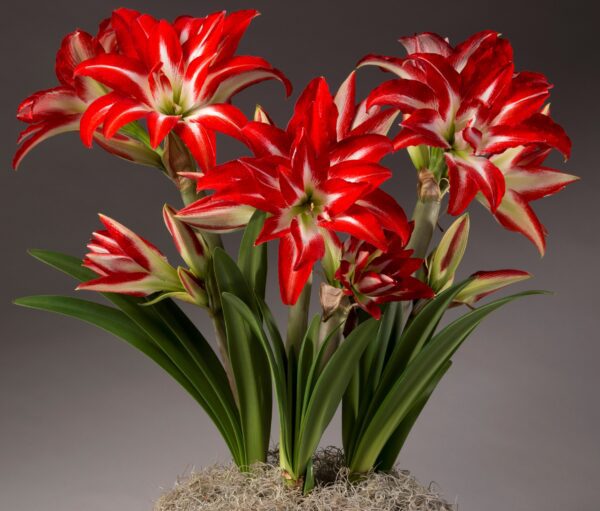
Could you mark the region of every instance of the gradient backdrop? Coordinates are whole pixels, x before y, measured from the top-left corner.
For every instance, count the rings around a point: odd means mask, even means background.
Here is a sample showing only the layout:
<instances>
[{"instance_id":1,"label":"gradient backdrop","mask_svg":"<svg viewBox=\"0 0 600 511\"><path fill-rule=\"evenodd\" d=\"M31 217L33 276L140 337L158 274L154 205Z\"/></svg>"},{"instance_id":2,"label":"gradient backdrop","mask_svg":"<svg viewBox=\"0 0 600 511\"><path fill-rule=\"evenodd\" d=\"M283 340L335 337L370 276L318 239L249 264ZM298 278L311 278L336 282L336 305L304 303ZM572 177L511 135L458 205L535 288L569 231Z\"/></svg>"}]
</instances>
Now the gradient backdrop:
<instances>
[{"instance_id":1,"label":"gradient backdrop","mask_svg":"<svg viewBox=\"0 0 600 511\"><path fill-rule=\"evenodd\" d=\"M129 1L127 5L168 19L184 13L202 15L213 10L255 7L262 11L242 45L242 51L263 56L285 71L296 86L294 97L313 76L323 73L336 87L365 53L401 54L396 37L426 30L447 34L454 43L483 28L499 30L514 43L518 68L545 72L554 84L552 113L574 139L573 158L565 165L555 156L552 164L583 177L583 181L535 206L550 232L548 254L542 261L525 238L503 231L481 207L473 207L473 232L463 272L516 266L536 275L531 287L555 290L556 296L531 298L510 306L488 319L457 355L454 366L424 412L399 462L424 482L437 481L450 501L456 499L464 511L590 511L597 507L600 448L598 301L598 234L597 195L600 189L597 85L600 78L596 16L577 1L544 3L528 0L495 2L303 1ZM54 138L31 153L17 174L9 169L19 125L12 115L19 101L33 91L54 86L54 55L62 37L77 26L91 32L120 2L18 1L5 5L0 27L2 59L0 200L3 222L0 257L0 509L8 511L148 511L159 492L189 468L227 460L227 450L203 411L168 377L125 344L77 321L12 306L11 298L27 294L71 292L72 281L25 256L26 248L41 247L82 255L88 235L99 226L95 214L100 211L119 219L172 254L159 209L165 201L178 205L177 194L157 171L128 164L99 150L87 151L74 134ZM238 96L237 102L249 115L258 101L282 123L294 104L284 101L281 86L268 82ZM414 175L405 154L386 160L397 173L390 187L410 212L414 196ZM374 69L360 74L362 93L384 78ZM235 143L220 145L223 159L239 154ZM324 443L339 443L337 428L330 428Z\"/></svg>"}]
</instances>

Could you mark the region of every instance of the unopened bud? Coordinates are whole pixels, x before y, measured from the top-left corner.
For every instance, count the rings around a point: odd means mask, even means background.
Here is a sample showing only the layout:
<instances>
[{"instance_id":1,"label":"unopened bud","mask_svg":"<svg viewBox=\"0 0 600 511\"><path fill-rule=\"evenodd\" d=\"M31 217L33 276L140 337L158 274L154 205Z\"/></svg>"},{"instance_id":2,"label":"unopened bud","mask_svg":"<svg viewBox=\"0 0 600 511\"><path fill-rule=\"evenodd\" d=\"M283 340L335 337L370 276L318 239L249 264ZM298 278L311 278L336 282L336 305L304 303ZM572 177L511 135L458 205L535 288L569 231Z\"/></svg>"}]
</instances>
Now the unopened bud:
<instances>
[{"instance_id":1,"label":"unopened bud","mask_svg":"<svg viewBox=\"0 0 600 511\"><path fill-rule=\"evenodd\" d=\"M194 160L188 149L178 136L170 132L165 140L164 149L162 160L168 176L180 187L183 181L179 173L192 173L196 171Z\"/></svg>"}]
</instances>

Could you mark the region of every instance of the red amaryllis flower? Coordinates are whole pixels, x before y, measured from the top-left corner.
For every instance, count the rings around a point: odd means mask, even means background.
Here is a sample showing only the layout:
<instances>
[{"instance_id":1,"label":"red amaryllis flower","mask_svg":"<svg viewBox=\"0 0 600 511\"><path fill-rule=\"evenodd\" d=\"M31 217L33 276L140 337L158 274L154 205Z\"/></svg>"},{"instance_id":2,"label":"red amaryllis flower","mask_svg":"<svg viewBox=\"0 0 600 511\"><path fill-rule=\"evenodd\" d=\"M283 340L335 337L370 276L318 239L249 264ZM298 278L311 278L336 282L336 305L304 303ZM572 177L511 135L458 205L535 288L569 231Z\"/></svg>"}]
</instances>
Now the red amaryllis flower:
<instances>
[{"instance_id":1,"label":"red amaryllis flower","mask_svg":"<svg viewBox=\"0 0 600 511\"><path fill-rule=\"evenodd\" d=\"M56 75L60 83L58 87L37 92L24 100L18 107L17 118L30 125L20 134L18 141L21 145L14 156L13 167L17 168L25 156L39 143L55 135L79 129L81 117L89 104L107 93L107 88L90 78L74 76L74 68L84 60L109 52L115 51L115 38L109 22L105 20L100 26L98 34L94 37L84 31L76 30L64 38L56 57ZM93 131L90 135L106 150L121 157L140 163L158 167L162 166L159 155L138 141L121 133L116 134L110 141L97 131Z\"/></svg>"},{"instance_id":2,"label":"red amaryllis flower","mask_svg":"<svg viewBox=\"0 0 600 511\"><path fill-rule=\"evenodd\" d=\"M102 123L105 137L110 138L123 126L135 120L146 119L151 145L156 148L173 129L186 144L202 169L207 170L215 164L214 129L237 137L246 119L240 111L228 103L232 96L249 85L265 80L275 78L284 83L289 94L291 88L287 79L266 61L260 57L234 55L240 40L251 21L258 13L252 10L234 12L228 15L223 12L214 13L202 18L180 17L173 24L129 9L118 9L113 13L112 22L120 52L101 55L83 62L76 68L76 75L91 77L112 89L111 93L100 98L89 107L81 123L81 134L83 142L90 145L94 131Z\"/></svg>"},{"instance_id":3,"label":"red amaryllis flower","mask_svg":"<svg viewBox=\"0 0 600 511\"><path fill-rule=\"evenodd\" d=\"M156 293L160 293L157 299L172 297L203 306L207 304L207 295L202 280L206 263L206 248L201 238L188 227L176 219L171 208L165 206L164 219L179 252L191 269L174 268L156 247L123 225L108 217L100 214L100 219L106 228L93 233L91 241L88 245L89 252L84 259L83 264L98 274L99 278L80 284L76 289L117 293L138 296L146 296Z\"/></svg>"},{"instance_id":4,"label":"red amaryllis flower","mask_svg":"<svg viewBox=\"0 0 600 511\"><path fill-rule=\"evenodd\" d=\"M492 211L498 209L505 192L505 182L501 172L488 157L518 145L539 144L558 149L568 158L571 144L564 130L540 111L552 88L543 74L529 72L515 72L511 44L494 32L484 30L453 48L437 34L426 33L399 39L409 53L406 59L371 55L361 60L361 65L374 65L396 74L400 78L386 82L373 91L369 98L369 105L391 105L406 114L401 124L403 128L394 141L396 149L420 144L444 150L450 184L449 212L455 216L465 209L478 192L482 193Z\"/></svg>"},{"instance_id":5,"label":"red amaryllis flower","mask_svg":"<svg viewBox=\"0 0 600 511\"><path fill-rule=\"evenodd\" d=\"M560 172L542 165L550 150L547 146L540 145L531 145L512 148L493 156L489 160L503 173L506 184L506 192L499 206L494 213L495 218L507 229L520 232L533 242L543 256L545 250L545 244L546 230L539 220L529 203L535 200L557 193L569 184L580 179L576 176ZM479 199L487 207L487 201Z\"/></svg>"},{"instance_id":6,"label":"red amaryllis flower","mask_svg":"<svg viewBox=\"0 0 600 511\"><path fill-rule=\"evenodd\" d=\"M89 251L84 260L84 265L98 274L99 278L79 285L77 289L83 289L143 296L158 292L179 290L181 286L176 270L167 261L165 257L156 247L121 224L101 214L100 219L105 226L105 230L94 232L91 241L88 245Z\"/></svg>"},{"instance_id":7,"label":"red amaryllis flower","mask_svg":"<svg viewBox=\"0 0 600 511\"><path fill-rule=\"evenodd\" d=\"M376 163L393 149L390 142L384 135L359 133L351 129L346 137L338 137L339 114L324 78L317 78L310 83L297 102L294 115L285 131L265 122L251 122L242 131L257 157L240 159L217 167L198 180L198 188L215 190L214 194L202 199L180 211L178 217L201 229L228 231L246 225L253 207L270 213L256 243L262 243L276 238L280 239L279 273L282 298L285 304L295 303L312 270L314 263L324 257L334 231L347 232L384 250L388 247L383 228L389 229L406 241L409 235L409 226L403 211L393 198L378 189L379 185L391 176L390 170Z\"/></svg>"},{"instance_id":8,"label":"red amaryllis flower","mask_svg":"<svg viewBox=\"0 0 600 511\"><path fill-rule=\"evenodd\" d=\"M353 297L357 305L377 319L381 316L380 304L393 301L411 300L434 297L434 292L430 287L411 275L421 267L423 260L410 257L413 250L406 250L404 241L396 236L390 236L389 244L385 252L378 248L366 242L350 236L342 245L340 251L340 265L334 277L341 285L345 294Z\"/></svg>"}]
</instances>

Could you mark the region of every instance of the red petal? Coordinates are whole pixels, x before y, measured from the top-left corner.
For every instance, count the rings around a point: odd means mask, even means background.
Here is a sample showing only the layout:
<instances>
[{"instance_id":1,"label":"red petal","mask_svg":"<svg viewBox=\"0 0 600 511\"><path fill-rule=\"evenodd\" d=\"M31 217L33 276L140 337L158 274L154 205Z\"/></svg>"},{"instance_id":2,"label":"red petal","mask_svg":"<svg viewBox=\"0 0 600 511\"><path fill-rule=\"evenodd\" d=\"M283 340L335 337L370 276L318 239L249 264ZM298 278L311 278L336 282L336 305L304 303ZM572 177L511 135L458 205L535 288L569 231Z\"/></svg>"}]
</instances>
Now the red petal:
<instances>
[{"instance_id":1,"label":"red petal","mask_svg":"<svg viewBox=\"0 0 600 511\"><path fill-rule=\"evenodd\" d=\"M17 119L26 122L37 122L57 116L64 115L81 114L84 110L86 105L76 94L73 89L64 86L51 89L40 91L26 98L19 106L17 112Z\"/></svg>"},{"instance_id":2,"label":"red petal","mask_svg":"<svg viewBox=\"0 0 600 511\"><path fill-rule=\"evenodd\" d=\"M544 255L546 244L545 240L546 230L539 220L535 213L528 203L519 194L507 189L504 199L494 214L499 223L509 230L519 232L528 238L537 248L541 255Z\"/></svg>"},{"instance_id":3,"label":"red petal","mask_svg":"<svg viewBox=\"0 0 600 511\"><path fill-rule=\"evenodd\" d=\"M368 185L373 188L377 187L392 176L391 171L385 167L376 163L365 162L358 160L356 161L345 161L332 166L329 171L330 179L338 179L350 182Z\"/></svg>"},{"instance_id":4,"label":"red petal","mask_svg":"<svg viewBox=\"0 0 600 511\"><path fill-rule=\"evenodd\" d=\"M80 133L81 140L87 147L91 147L94 135L98 127L103 123L107 113L110 109L121 97L117 94L113 92L102 96L89 105L81 118Z\"/></svg>"},{"instance_id":5,"label":"red petal","mask_svg":"<svg viewBox=\"0 0 600 511\"><path fill-rule=\"evenodd\" d=\"M232 105L226 104L218 104L214 105L209 105L201 108L190 117L190 120L198 122L209 129L218 131L238 139L242 138L241 130L248 121L244 114L237 108Z\"/></svg>"},{"instance_id":6,"label":"red petal","mask_svg":"<svg viewBox=\"0 0 600 511\"><path fill-rule=\"evenodd\" d=\"M415 80L400 79L396 79L385 82L373 90L369 95L367 102L367 107L370 108L375 105L390 105L400 108L405 113L410 113L417 109L436 109L436 98L431 88L424 83L419 82Z\"/></svg>"},{"instance_id":7,"label":"red petal","mask_svg":"<svg viewBox=\"0 0 600 511\"><path fill-rule=\"evenodd\" d=\"M41 123L29 126L21 135L20 140L21 145L16 152L13 158L12 163L13 168L17 169L25 156L36 146L43 141L55 135L66 132L72 131L76 131L79 127L80 122L79 115L59 117L54 119L50 119Z\"/></svg>"},{"instance_id":8,"label":"red petal","mask_svg":"<svg viewBox=\"0 0 600 511\"><path fill-rule=\"evenodd\" d=\"M453 50L447 41L437 34L430 32L425 32L409 36L399 38L399 42L404 46L408 54L419 53L433 53L448 57L453 53Z\"/></svg>"},{"instance_id":9,"label":"red petal","mask_svg":"<svg viewBox=\"0 0 600 511\"><path fill-rule=\"evenodd\" d=\"M380 135L355 135L344 139L332 147L330 154L330 161L332 165L349 160L361 160L367 162L377 162L394 150L391 142L387 137Z\"/></svg>"},{"instance_id":10,"label":"red petal","mask_svg":"<svg viewBox=\"0 0 600 511\"><path fill-rule=\"evenodd\" d=\"M461 213L472 199L477 191L481 191L494 211L500 203L505 192L505 181L502 172L486 158L478 157L460 158L446 152L446 160L449 169L450 187L450 200L449 213L453 215Z\"/></svg>"},{"instance_id":11,"label":"red petal","mask_svg":"<svg viewBox=\"0 0 600 511\"><path fill-rule=\"evenodd\" d=\"M182 64L183 54L179 38L172 25L165 20L161 20L151 33L148 42L148 56L153 67L160 63L162 70L170 80L172 85L180 78L182 70Z\"/></svg>"},{"instance_id":12,"label":"red petal","mask_svg":"<svg viewBox=\"0 0 600 511\"><path fill-rule=\"evenodd\" d=\"M174 127L175 131L186 145L196 160L202 171L207 171L214 167L216 161L215 144L214 135L205 128L200 123L192 122L180 122Z\"/></svg>"},{"instance_id":13,"label":"red petal","mask_svg":"<svg viewBox=\"0 0 600 511\"><path fill-rule=\"evenodd\" d=\"M297 258L297 254L295 244L292 235L289 234L281 238L279 245L279 280L281 297L284 304L288 305L292 305L296 303L302 291L312 272L312 266L307 264L296 270L293 269L294 262Z\"/></svg>"},{"instance_id":14,"label":"red petal","mask_svg":"<svg viewBox=\"0 0 600 511\"><path fill-rule=\"evenodd\" d=\"M142 101L148 101L149 96L148 81L148 75L146 69L137 61L123 55L109 54L105 54L93 58L83 62L75 70L75 76L88 76L104 84L122 94L132 96Z\"/></svg>"},{"instance_id":15,"label":"red petal","mask_svg":"<svg viewBox=\"0 0 600 511\"><path fill-rule=\"evenodd\" d=\"M80 30L76 30L65 37L62 42L59 51L57 52L55 69L57 77L63 85L74 86L74 81L73 77L75 68L83 61L93 57L97 54L98 49L92 36L86 32Z\"/></svg>"},{"instance_id":16,"label":"red petal","mask_svg":"<svg viewBox=\"0 0 600 511\"><path fill-rule=\"evenodd\" d=\"M377 188L357 201L356 205L367 210L377 219L378 223L386 229L397 234L404 245L408 242L411 232L411 227L407 219L405 212L393 197L382 190Z\"/></svg>"},{"instance_id":17,"label":"red petal","mask_svg":"<svg viewBox=\"0 0 600 511\"><path fill-rule=\"evenodd\" d=\"M379 221L375 217L374 215L359 206L354 206L346 211L346 213L338 216L329 221L321 220L319 225L329 230L344 232L368 242L384 251L387 249L387 242Z\"/></svg>"},{"instance_id":18,"label":"red petal","mask_svg":"<svg viewBox=\"0 0 600 511\"><path fill-rule=\"evenodd\" d=\"M108 110L104 118L103 127L103 133L105 137L110 139L121 128L127 124L147 116L149 112L147 107L134 100L124 99L120 99Z\"/></svg>"},{"instance_id":19,"label":"red petal","mask_svg":"<svg viewBox=\"0 0 600 511\"><path fill-rule=\"evenodd\" d=\"M155 111L148 113L147 120L148 130L150 137L150 145L155 149L173 129L181 119L181 117L177 115L165 115Z\"/></svg>"},{"instance_id":20,"label":"red petal","mask_svg":"<svg viewBox=\"0 0 600 511\"><path fill-rule=\"evenodd\" d=\"M336 124L337 139L341 140L350 132L356 111L355 98L355 90L356 74L353 70L342 84L335 95L334 102L338 111L337 126Z\"/></svg>"},{"instance_id":21,"label":"red petal","mask_svg":"<svg viewBox=\"0 0 600 511\"><path fill-rule=\"evenodd\" d=\"M289 156L291 142L287 133L277 127L260 122L249 122L243 127L242 132L245 142L257 157L272 155L285 156Z\"/></svg>"},{"instance_id":22,"label":"red petal","mask_svg":"<svg viewBox=\"0 0 600 511\"><path fill-rule=\"evenodd\" d=\"M492 126L488 131L488 135L487 142L483 150L490 153L497 153L502 151L506 148L535 143L540 144L544 144L557 149L567 158L570 156L571 146L571 141L561 126L554 122L549 116L541 114L535 114L527 120L515 126Z\"/></svg>"}]
</instances>

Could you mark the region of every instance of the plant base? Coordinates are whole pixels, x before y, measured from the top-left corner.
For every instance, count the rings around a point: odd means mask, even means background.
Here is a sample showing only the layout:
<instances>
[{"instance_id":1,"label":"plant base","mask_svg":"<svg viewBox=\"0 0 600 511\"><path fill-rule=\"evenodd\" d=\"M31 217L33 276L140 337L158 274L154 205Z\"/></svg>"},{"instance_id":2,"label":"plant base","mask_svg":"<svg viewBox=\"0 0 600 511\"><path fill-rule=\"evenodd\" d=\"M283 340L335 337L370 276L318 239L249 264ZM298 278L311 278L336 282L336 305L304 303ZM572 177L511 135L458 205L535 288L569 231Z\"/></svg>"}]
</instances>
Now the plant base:
<instances>
[{"instance_id":1,"label":"plant base","mask_svg":"<svg viewBox=\"0 0 600 511\"><path fill-rule=\"evenodd\" d=\"M453 511L453 507L445 501L431 488L425 488L405 471L397 471L391 474L374 473L359 482L350 484L345 471L340 469L341 453L338 449L328 448L317 453L314 465L317 487L307 496L302 495L301 491L285 485L281 477L281 469L275 464L255 465L250 473L241 473L235 465L214 466L203 469L177 482L174 488L161 496L155 505L154 511L319 511L323 510L382 511Z\"/></svg>"}]
</instances>

